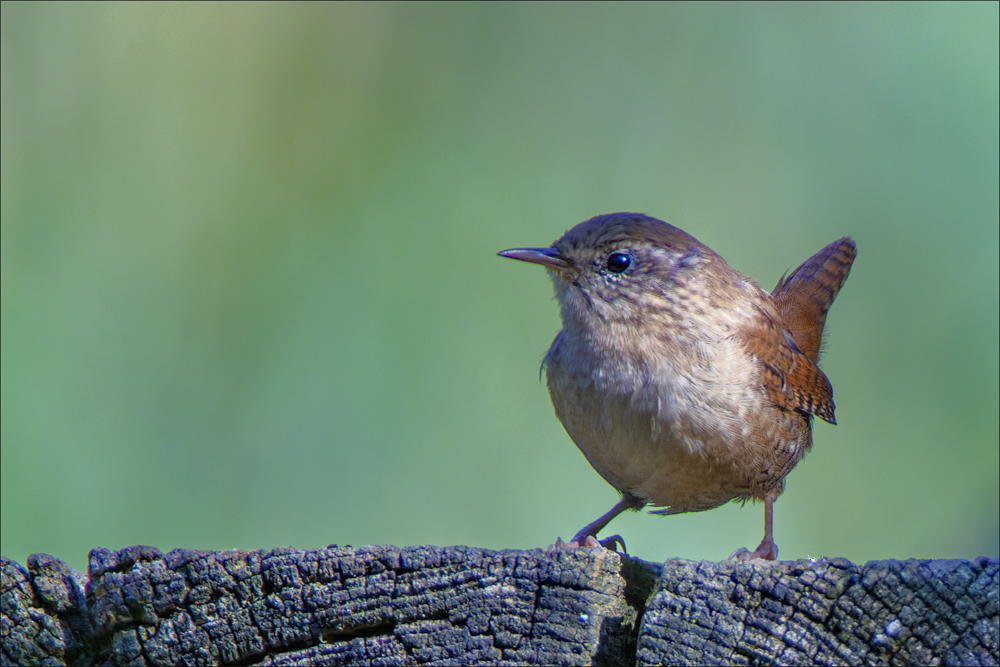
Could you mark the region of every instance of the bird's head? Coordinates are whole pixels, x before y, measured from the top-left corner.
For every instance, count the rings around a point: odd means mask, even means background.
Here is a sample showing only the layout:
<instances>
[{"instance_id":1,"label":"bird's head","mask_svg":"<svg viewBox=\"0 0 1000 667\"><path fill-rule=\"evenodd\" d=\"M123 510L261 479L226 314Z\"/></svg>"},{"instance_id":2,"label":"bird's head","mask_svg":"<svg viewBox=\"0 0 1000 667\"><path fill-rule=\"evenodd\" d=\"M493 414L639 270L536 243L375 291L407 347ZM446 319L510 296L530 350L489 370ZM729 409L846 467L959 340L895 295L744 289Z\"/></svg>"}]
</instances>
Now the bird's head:
<instances>
[{"instance_id":1,"label":"bird's head","mask_svg":"<svg viewBox=\"0 0 1000 667\"><path fill-rule=\"evenodd\" d=\"M704 268L720 263L728 269L721 257L689 234L656 218L634 213L613 213L595 217L576 225L548 248L518 248L502 251L498 255L543 265L552 277L561 306L564 326L594 326L598 323L635 323L661 317L681 317L688 307L692 290L702 291Z\"/></svg>"}]
</instances>

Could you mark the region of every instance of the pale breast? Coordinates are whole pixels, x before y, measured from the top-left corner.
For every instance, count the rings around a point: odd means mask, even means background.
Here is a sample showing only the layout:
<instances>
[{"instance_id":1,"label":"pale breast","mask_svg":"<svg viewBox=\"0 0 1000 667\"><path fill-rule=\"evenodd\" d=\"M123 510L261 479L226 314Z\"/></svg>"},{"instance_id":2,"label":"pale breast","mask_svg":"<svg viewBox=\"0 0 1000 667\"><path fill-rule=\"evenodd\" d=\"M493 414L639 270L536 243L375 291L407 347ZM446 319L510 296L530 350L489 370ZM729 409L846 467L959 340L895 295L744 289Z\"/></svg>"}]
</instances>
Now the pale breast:
<instances>
[{"instance_id":1,"label":"pale breast","mask_svg":"<svg viewBox=\"0 0 1000 667\"><path fill-rule=\"evenodd\" d=\"M736 348L724 342L684 356L688 363L677 364L666 350L648 350L638 360L608 359L573 346L573 341L556 341L546 361L547 382L557 417L595 470L620 492L628 492L672 513L710 509L733 499L760 496L775 488L808 445L808 422L794 417L771 419L766 414L776 410L753 383L751 360Z\"/></svg>"}]
</instances>

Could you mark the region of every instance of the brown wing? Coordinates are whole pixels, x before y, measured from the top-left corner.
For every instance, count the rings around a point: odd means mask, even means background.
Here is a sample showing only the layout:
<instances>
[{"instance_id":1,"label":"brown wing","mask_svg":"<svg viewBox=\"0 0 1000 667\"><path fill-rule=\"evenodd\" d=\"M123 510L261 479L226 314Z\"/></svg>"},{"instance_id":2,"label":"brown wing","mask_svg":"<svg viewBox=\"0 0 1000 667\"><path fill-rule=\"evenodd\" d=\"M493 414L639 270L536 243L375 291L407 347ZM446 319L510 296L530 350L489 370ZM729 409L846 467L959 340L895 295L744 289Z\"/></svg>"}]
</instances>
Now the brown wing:
<instances>
[{"instance_id":1,"label":"brown wing","mask_svg":"<svg viewBox=\"0 0 1000 667\"><path fill-rule=\"evenodd\" d=\"M847 278L857 253L856 245L851 238L845 237L828 245L810 258L790 274L781 278L772 293L772 297L785 326L796 342L800 351L814 363L818 359L827 312Z\"/></svg>"},{"instance_id":2,"label":"brown wing","mask_svg":"<svg viewBox=\"0 0 1000 667\"><path fill-rule=\"evenodd\" d=\"M762 310L763 317L755 324L741 332L739 336L749 353L758 359L761 365L760 381L771 401L784 410L815 416L835 425L835 407L832 395L832 387L828 379L813 361L801 352L792 336L775 317Z\"/></svg>"},{"instance_id":3,"label":"brown wing","mask_svg":"<svg viewBox=\"0 0 1000 667\"><path fill-rule=\"evenodd\" d=\"M761 318L741 334L747 350L761 361L761 384L775 404L784 409L817 416L830 423L835 423L835 409L830 381L816 364L819 355L827 312L848 276L857 251L852 239L845 237L828 245L810 258L789 275L781 278L771 294L776 312L761 308Z\"/></svg>"}]
</instances>

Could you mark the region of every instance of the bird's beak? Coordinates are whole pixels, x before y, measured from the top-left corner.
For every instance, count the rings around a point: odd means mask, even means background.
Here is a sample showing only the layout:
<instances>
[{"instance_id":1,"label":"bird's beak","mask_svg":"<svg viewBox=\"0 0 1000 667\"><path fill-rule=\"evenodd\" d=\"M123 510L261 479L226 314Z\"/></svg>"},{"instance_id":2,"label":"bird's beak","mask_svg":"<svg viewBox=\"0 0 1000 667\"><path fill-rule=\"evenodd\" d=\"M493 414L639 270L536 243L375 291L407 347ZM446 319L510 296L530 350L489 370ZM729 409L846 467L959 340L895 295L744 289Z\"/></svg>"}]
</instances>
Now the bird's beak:
<instances>
[{"instance_id":1,"label":"bird's beak","mask_svg":"<svg viewBox=\"0 0 1000 667\"><path fill-rule=\"evenodd\" d=\"M571 270L575 268L570 260L553 248L516 248L498 252L499 256L510 258L542 265L549 269L561 272Z\"/></svg>"}]
</instances>

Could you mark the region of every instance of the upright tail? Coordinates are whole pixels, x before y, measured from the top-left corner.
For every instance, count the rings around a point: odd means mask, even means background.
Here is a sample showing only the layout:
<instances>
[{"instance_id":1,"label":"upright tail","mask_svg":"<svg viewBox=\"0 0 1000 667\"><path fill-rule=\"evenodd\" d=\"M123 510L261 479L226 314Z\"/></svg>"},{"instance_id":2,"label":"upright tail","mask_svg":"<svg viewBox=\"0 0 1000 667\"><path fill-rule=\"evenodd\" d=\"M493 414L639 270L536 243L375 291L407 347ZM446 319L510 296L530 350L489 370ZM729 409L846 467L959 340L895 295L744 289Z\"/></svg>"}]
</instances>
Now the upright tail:
<instances>
[{"instance_id":1,"label":"upright tail","mask_svg":"<svg viewBox=\"0 0 1000 667\"><path fill-rule=\"evenodd\" d=\"M782 277L772 292L772 296L785 324L802 353L815 363L818 359L827 312L847 278L857 253L856 245L850 237L845 237L830 244L812 256L790 274Z\"/></svg>"}]
</instances>

